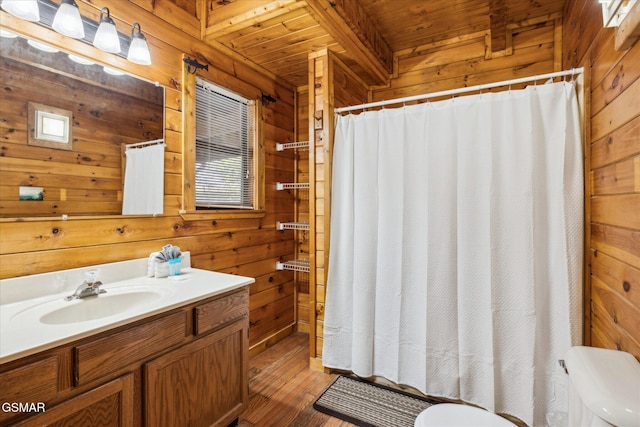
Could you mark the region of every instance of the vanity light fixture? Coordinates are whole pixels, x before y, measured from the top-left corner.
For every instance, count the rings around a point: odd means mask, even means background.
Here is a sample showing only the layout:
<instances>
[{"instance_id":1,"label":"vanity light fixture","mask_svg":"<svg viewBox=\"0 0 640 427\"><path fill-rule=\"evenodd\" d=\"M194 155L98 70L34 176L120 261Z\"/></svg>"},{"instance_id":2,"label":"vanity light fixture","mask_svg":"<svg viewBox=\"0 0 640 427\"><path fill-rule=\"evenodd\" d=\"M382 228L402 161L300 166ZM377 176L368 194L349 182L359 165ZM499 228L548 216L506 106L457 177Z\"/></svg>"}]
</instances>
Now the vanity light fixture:
<instances>
[{"instance_id":1,"label":"vanity light fixture","mask_svg":"<svg viewBox=\"0 0 640 427\"><path fill-rule=\"evenodd\" d=\"M3 0L0 7L7 12L19 18L30 21L36 22L40 20L40 16L38 4L37 0Z\"/></svg>"},{"instance_id":2,"label":"vanity light fixture","mask_svg":"<svg viewBox=\"0 0 640 427\"><path fill-rule=\"evenodd\" d=\"M53 30L66 36L78 39L102 50L141 65L151 65L151 57L149 48L146 38L141 31L140 23L134 23L131 28L131 39L127 40L126 36L118 32L116 25L110 15L110 11L107 7L101 8L99 22L82 16L75 0L0 0L0 7L8 13L25 20L35 21L42 26ZM0 37L11 37L3 30ZM59 1L59 7L55 2ZM85 36L85 24L87 25Z\"/></svg>"},{"instance_id":3,"label":"vanity light fixture","mask_svg":"<svg viewBox=\"0 0 640 427\"><path fill-rule=\"evenodd\" d=\"M117 54L121 52L121 49L119 37L115 23L110 16L109 8L103 7L100 13L100 22L94 38L93 45L98 48L104 51Z\"/></svg>"},{"instance_id":4,"label":"vanity light fixture","mask_svg":"<svg viewBox=\"0 0 640 427\"><path fill-rule=\"evenodd\" d=\"M77 3L73 0L62 0L53 20L52 26L55 31L66 36L78 39L84 38L85 34L82 20Z\"/></svg>"},{"instance_id":5,"label":"vanity light fixture","mask_svg":"<svg viewBox=\"0 0 640 427\"><path fill-rule=\"evenodd\" d=\"M132 62L143 65L151 65L151 60L148 45L145 37L141 31L141 27L139 23L133 23L131 31L131 42L129 48L127 59Z\"/></svg>"}]
</instances>

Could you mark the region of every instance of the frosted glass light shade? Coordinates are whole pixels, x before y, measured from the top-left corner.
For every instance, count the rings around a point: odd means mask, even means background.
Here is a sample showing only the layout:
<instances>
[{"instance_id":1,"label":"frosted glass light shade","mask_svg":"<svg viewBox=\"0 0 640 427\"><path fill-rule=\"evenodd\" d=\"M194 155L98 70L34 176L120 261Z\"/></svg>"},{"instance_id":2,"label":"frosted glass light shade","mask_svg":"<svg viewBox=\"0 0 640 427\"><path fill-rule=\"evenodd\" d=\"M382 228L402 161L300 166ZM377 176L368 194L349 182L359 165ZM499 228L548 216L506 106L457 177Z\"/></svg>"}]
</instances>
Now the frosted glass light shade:
<instances>
[{"instance_id":1,"label":"frosted glass light shade","mask_svg":"<svg viewBox=\"0 0 640 427\"><path fill-rule=\"evenodd\" d=\"M102 10L100 16L100 23L96 32L93 43L94 46L104 51L115 54L120 53L121 49L119 37L115 23L112 18L111 20L109 9L105 7Z\"/></svg>"},{"instance_id":2,"label":"frosted glass light shade","mask_svg":"<svg viewBox=\"0 0 640 427\"><path fill-rule=\"evenodd\" d=\"M57 11L52 24L53 29L59 33L73 38L80 39L84 38L85 35L82 21L78 7L74 0L63 0Z\"/></svg>"},{"instance_id":3,"label":"frosted glass light shade","mask_svg":"<svg viewBox=\"0 0 640 427\"><path fill-rule=\"evenodd\" d=\"M36 22L40 20L40 16L39 11L37 0L3 0L0 7L9 13L17 17L25 20L32 21Z\"/></svg>"},{"instance_id":4,"label":"frosted glass light shade","mask_svg":"<svg viewBox=\"0 0 640 427\"><path fill-rule=\"evenodd\" d=\"M136 22L132 27L131 43L130 44L127 59L132 62L143 65L151 65L151 61L150 54L147 42L145 37L141 32L140 25ZM137 33L135 31L137 27Z\"/></svg>"}]
</instances>

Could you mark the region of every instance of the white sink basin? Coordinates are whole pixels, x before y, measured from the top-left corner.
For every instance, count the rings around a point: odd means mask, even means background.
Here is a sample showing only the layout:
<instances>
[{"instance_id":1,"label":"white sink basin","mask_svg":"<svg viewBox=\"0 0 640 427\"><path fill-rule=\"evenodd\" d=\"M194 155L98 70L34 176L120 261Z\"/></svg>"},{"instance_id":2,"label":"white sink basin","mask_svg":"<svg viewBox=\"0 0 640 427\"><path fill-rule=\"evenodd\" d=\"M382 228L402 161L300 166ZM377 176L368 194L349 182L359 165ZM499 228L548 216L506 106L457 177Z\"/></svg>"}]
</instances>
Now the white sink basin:
<instances>
[{"instance_id":1,"label":"white sink basin","mask_svg":"<svg viewBox=\"0 0 640 427\"><path fill-rule=\"evenodd\" d=\"M11 317L11 321L19 321L36 320L43 324L56 325L79 323L108 317L121 314L133 310L138 310L159 300L171 292L163 287L131 287L107 288L105 293L80 299L67 301L59 297L29 307L16 313Z\"/></svg>"},{"instance_id":2,"label":"white sink basin","mask_svg":"<svg viewBox=\"0 0 640 427\"><path fill-rule=\"evenodd\" d=\"M145 291L139 291L113 294L107 293L81 299L66 301L67 305L49 312L40 317L40 322L47 324L62 324L88 321L107 317L134 309L156 301L163 296L160 292L147 290Z\"/></svg>"}]
</instances>

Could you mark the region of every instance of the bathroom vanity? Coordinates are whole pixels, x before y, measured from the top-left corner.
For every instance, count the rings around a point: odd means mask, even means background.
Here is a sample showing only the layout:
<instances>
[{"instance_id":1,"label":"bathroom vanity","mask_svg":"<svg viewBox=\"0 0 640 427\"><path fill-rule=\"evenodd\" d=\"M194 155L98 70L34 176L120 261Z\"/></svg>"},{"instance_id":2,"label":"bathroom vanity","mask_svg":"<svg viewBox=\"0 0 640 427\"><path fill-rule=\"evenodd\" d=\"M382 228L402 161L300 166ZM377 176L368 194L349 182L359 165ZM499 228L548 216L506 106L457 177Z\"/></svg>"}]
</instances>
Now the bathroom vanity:
<instances>
[{"instance_id":1,"label":"bathroom vanity","mask_svg":"<svg viewBox=\"0 0 640 427\"><path fill-rule=\"evenodd\" d=\"M181 280L146 278L146 259L99 265L106 293L80 300L64 301L64 296L73 292L85 268L0 281L0 311L2 318L0 341L0 398L3 409L0 413L0 425L179 426L228 425L234 423L248 399L248 286L254 279L184 267ZM32 295L45 287L54 293ZM19 291L29 283L28 291Z\"/></svg>"}]
</instances>

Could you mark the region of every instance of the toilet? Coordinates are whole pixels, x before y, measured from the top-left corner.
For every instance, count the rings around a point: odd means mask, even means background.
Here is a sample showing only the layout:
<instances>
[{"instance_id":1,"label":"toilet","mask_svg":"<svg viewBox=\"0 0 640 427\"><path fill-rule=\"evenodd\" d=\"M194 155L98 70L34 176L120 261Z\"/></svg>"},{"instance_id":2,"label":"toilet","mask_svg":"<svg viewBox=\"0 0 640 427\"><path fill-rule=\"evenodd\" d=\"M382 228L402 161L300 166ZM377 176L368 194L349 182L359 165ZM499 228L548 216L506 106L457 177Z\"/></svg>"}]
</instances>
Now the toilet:
<instances>
[{"instance_id":1,"label":"toilet","mask_svg":"<svg viewBox=\"0 0 640 427\"><path fill-rule=\"evenodd\" d=\"M591 347L576 346L570 349L566 354L564 363L569 379L568 426L595 427L640 427L640 364L633 355L625 352ZM421 412L415 420L414 427L444 427L481 426L512 427L516 425L506 419L483 409L461 404L435 404Z\"/></svg>"},{"instance_id":2,"label":"toilet","mask_svg":"<svg viewBox=\"0 0 640 427\"><path fill-rule=\"evenodd\" d=\"M568 426L598 427L605 426L630 427L640 427L640 364L633 355L625 352L591 347L582 347L578 346L570 349L565 356L565 365L570 378L569 387Z\"/></svg>"},{"instance_id":3,"label":"toilet","mask_svg":"<svg viewBox=\"0 0 640 427\"><path fill-rule=\"evenodd\" d=\"M506 419L500 416L483 409L463 404L441 403L429 407L420 413L416 419L414 425L416 427L442 427L446 426L459 427L514 427L515 425Z\"/></svg>"}]
</instances>

